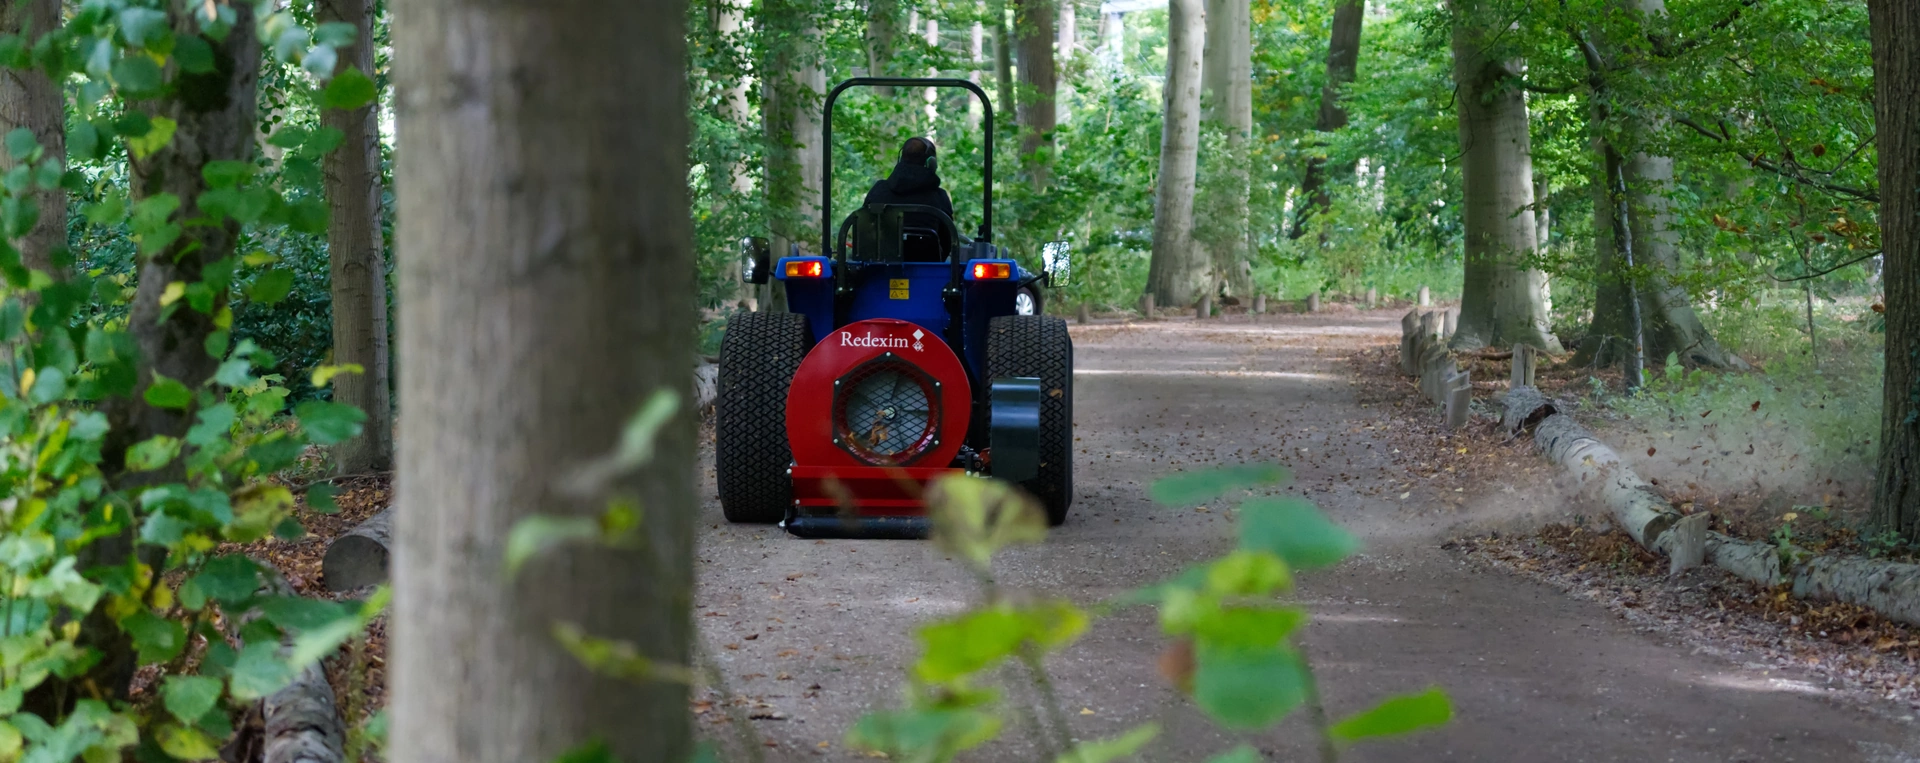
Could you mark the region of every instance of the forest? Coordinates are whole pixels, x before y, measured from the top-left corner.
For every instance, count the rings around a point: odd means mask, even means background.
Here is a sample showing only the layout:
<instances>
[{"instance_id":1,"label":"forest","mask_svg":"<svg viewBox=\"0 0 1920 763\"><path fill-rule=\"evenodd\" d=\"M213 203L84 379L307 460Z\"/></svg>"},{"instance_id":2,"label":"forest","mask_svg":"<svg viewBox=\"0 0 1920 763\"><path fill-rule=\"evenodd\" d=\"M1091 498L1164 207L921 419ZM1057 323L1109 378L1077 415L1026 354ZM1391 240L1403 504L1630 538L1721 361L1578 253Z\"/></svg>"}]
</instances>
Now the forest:
<instances>
[{"instance_id":1,"label":"forest","mask_svg":"<svg viewBox=\"0 0 1920 763\"><path fill-rule=\"evenodd\" d=\"M1908 760L1920 703L1920 6L1908 0L0 0L0 761ZM794 267L847 268L851 250L832 252L870 198L904 168L935 170L963 235L1021 287L1064 355L1063 380L1034 378L1032 411L1065 458L1035 463L1055 492L995 473L985 434L967 441L937 475L892 471L905 513L925 520L926 540L816 539L796 532L802 382L789 367L773 381L765 431L779 483L754 486L793 512L743 522L725 484L744 371L814 356L756 343L771 321L806 328ZM992 366L1012 351L934 329L930 344ZM823 488L850 517L856 500L830 471ZM995 439L1007 475L1023 468L1016 439ZM925 78L925 83L835 88L851 78ZM941 297L959 317L959 255ZM1000 409L948 418L1000 428Z\"/></svg>"}]
</instances>

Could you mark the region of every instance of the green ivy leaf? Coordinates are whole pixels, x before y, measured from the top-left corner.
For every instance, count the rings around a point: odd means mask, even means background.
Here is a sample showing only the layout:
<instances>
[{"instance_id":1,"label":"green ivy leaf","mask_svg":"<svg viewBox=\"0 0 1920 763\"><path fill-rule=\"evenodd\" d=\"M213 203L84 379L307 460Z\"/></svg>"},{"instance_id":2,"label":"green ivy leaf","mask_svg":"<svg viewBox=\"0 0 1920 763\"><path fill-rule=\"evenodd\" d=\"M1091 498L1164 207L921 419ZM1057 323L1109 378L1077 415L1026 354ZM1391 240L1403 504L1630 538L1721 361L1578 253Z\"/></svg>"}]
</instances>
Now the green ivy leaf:
<instances>
[{"instance_id":1,"label":"green ivy leaf","mask_svg":"<svg viewBox=\"0 0 1920 763\"><path fill-rule=\"evenodd\" d=\"M132 471L151 471L164 467L178 455L181 447L181 441L175 438L163 435L157 435L149 439L129 447L127 451L126 460L128 468Z\"/></svg>"},{"instance_id":2,"label":"green ivy leaf","mask_svg":"<svg viewBox=\"0 0 1920 763\"><path fill-rule=\"evenodd\" d=\"M1304 701L1308 678L1298 655L1290 650L1277 647L1260 648L1225 645L1199 640L1194 648L1197 666L1193 682L1194 699L1201 708L1222 725L1234 729L1260 729L1277 722Z\"/></svg>"},{"instance_id":3,"label":"green ivy leaf","mask_svg":"<svg viewBox=\"0 0 1920 763\"><path fill-rule=\"evenodd\" d=\"M361 434L366 416L364 412L351 405L324 401L305 401L295 407L295 415L311 441L318 445L327 446L338 444Z\"/></svg>"},{"instance_id":4,"label":"green ivy leaf","mask_svg":"<svg viewBox=\"0 0 1920 763\"><path fill-rule=\"evenodd\" d=\"M272 305L281 301L290 293L294 280L294 273L290 270L277 268L268 270L258 275L248 289L249 299L263 305Z\"/></svg>"},{"instance_id":5,"label":"green ivy leaf","mask_svg":"<svg viewBox=\"0 0 1920 763\"><path fill-rule=\"evenodd\" d=\"M372 103L377 98L377 88L375 82L356 67L350 66L336 76L328 83L324 92L324 106L329 109L350 110L362 108Z\"/></svg>"},{"instance_id":6,"label":"green ivy leaf","mask_svg":"<svg viewBox=\"0 0 1920 763\"><path fill-rule=\"evenodd\" d=\"M111 78L114 84L125 96L136 99L155 96L160 93L164 85L163 73L158 64L144 54L135 53L124 56L115 62L111 69Z\"/></svg>"},{"instance_id":7,"label":"green ivy leaf","mask_svg":"<svg viewBox=\"0 0 1920 763\"><path fill-rule=\"evenodd\" d=\"M138 661L143 664L164 662L178 655L187 643L185 629L177 622L162 618L145 609L141 609L120 620L121 628L131 637L138 652Z\"/></svg>"},{"instance_id":8,"label":"green ivy leaf","mask_svg":"<svg viewBox=\"0 0 1920 763\"><path fill-rule=\"evenodd\" d=\"M1445 724L1452 719L1453 708L1447 695L1436 686L1422 693L1405 695L1390 698L1371 709L1344 719L1331 728L1330 732L1335 738L1348 741L1397 735Z\"/></svg>"},{"instance_id":9,"label":"green ivy leaf","mask_svg":"<svg viewBox=\"0 0 1920 763\"><path fill-rule=\"evenodd\" d=\"M1357 538L1329 520L1313 504L1301 499L1257 499L1243 504L1240 510L1240 548L1267 551L1278 556L1295 570L1324 568L1337 563L1359 550L1360 544Z\"/></svg>"},{"instance_id":10,"label":"green ivy leaf","mask_svg":"<svg viewBox=\"0 0 1920 763\"><path fill-rule=\"evenodd\" d=\"M182 71L192 74L205 74L215 71L215 58L211 47L203 37L195 34L186 34L176 38L173 54Z\"/></svg>"},{"instance_id":11,"label":"green ivy leaf","mask_svg":"<svg viewBox=\"0 0 1920 763\"><path fill-rule=\"evenodd\" d=\"M191 724L207 714L214 706L222 693L223 685L219 679L205 676L168 676L163 685L162 693L165 707L176 718L186 724Z\"/></svg>"},{"instance_id":12,"label":"green ivy leaf","mask_svg":"<svg viewBox=\"0 0 1920 763\"><path fill-rule=\"evenodd\" d=\"M182 382L162 376L156 372L154 376L154 380L143 394L143 399L150 405L161 408L183 410L190 406L193 398L192 391Z\"/></svg>"},{"instance_id":13,"label":"green ivy leaf","mask_svg":"<svg viewBox=\"0 0 1920 763\"><path fill-rule=\"evenodd\" d=\"M1211 501L1230 492L1265 485L1281 485L1291 479L1286 468L1272 464L1242 464L1213 469L1175 474L1155 481L1150 488L1150 495L1155 501L1165 505L1179 507L1199 504Z\"/></svg>"},{"instance_id":14,"label":"green ivy leaf","mask_svg":"<svg viewBox=\"0 0 1920 763\"><path fill-rule=\"evenodd\" d=\"M230 554L209 559L198 574L194 576L193 582L204 595L223 604L235 604L249 600L257 593L260 587L260 569L256 563L242 555Z\"/></svg>"}]
</instances>

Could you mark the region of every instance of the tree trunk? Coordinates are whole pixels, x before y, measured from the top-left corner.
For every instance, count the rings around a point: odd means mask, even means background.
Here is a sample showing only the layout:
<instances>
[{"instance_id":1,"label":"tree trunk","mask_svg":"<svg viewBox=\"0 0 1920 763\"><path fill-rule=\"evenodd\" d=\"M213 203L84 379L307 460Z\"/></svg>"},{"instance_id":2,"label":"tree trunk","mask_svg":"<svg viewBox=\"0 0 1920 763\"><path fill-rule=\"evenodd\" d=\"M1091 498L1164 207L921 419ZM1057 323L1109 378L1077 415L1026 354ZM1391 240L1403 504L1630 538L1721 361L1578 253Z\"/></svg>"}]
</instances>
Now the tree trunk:
<instances>
[{"instance_id":1,"label":"tree trunk","mask_svg":"<svg viewBox=\"0 0 1920 763\"><path fill-rule=\"evenodd\" d=\"M1212 266L1226 293L1237 297L1252 294L1249 205L1250 189L1249 152L1252 127L1251 48L1251 13L1249 0L1207 0L1205 39L1202 72L1204 120L1227 134L1227 156L1214 158L1219 166L1209 166L1207 172L1221 174L1209 183L1210 215L1221 222L1209 227L1204 244L1210 252Z\"/></svg>"},{"instance_id":2,"label":"tree trunk","mask_svg":"<svg viewBox=\"0 0 1920 763\"><path fill-rule=\"evenodd\" d=\"M1164 121L1155 204L1154 236L1147 289L1160 305L1188 306L1211 287L1212 277L1208 255L1193 239L1194 206L1199 130L1202 50L1205 25L1201 0L1169 0L1167 71L1164 87Z\"/></svg>"},{"instance_id":3,"label":"tree trunk","mask_svg":"<svg viewBox=\"0 0 1920 763\"><path fill-rule=\"evenodd\" d=\"M1492 35L1474 0L1454 0L1453 47L1464 187L1465 269L1460 324L1451 344L1456 350L1525 344L1556 354L1562 348L1549 330L1545 299L1545 273L1528 267L1525 259L1536 249L1529 125L1523 91L1513 85L1520 63L1489 57Z\"/></svg>"},{"instance_id":4,"label":"tree trunk","mask_svg":"<svg viewBox=\"0 0 1920 763\"><path fill-rule=\"evenodd\" d=\"M787 256L790 245L797 245L803 254L818 253L822 163L818 154L821 129L820 113L826 88L825 77L818 60L819 30L809 4L792 0L768 0L758 21L765 26L764 37L775 41L767 52L767 61L762 70L772 73L766 78L762 114L767 136L766 168L766 190L774 257ZM775 312L786 310L783 282L772 279L760 304Z\"/></svg>"},{"instance_id":5,"label":"tree trunk","mask_svg":"<svg viewBox=\"0 0 1920 763\"><path fill-rule=\"evenodd\" d=\"M745 0L716 0L713 26L718 40L717 44L738 49L742 47L738 39L744 28ZM727 84L721 95L720 108L722 118L737 125L748 125L751 114L748 98L748 76L742 74ZM745 161L729 160L725 177L725 190L737 197L744 197L754 189ZM745 309L756 309L759 300L754 286L742 280L737 268L730 268L730 281L733 292L729 301ZM720 188L719 179L715 179L716 196Z\"/></svg>"},{"instance_id":6,"label":"tree trunk","mask_svg":"<svg viewBox=\"0 0 1920 763\"><path fill-rule=\"evenodd\" d=\"M363 434L333 447L333 456L340 474L355 474L387 470L392 464L393 413L391 403L387 279L381 223L381 183L376 102L353 110L323 109L322 125L342 131L342 144L324 157L324 180L330 207L328 238L331 283L333 364L359 364L364 372L334 376L334 400L361 409L366 415ZM335 76L351 68L373 77L373 30L370 0L319 0L316 8L318 21L350 24L357 30L354 44L339 51Z\"/></svg>"},{"instance_id":7,"label":"tree trunk","mask_svg":"<svg viewBox=\"0 0 1920 763\"><path fill-rule=\"evenodd\" d=\"M381 583L388 579L392 544L391 538L393 511L388 507L370 517L345 534L329 543L322 561L322 577L329 591L343 592Z\"/></svg>"},{"instance_id":8,"label":"tree trunk","mask_svg":"<svg viewBox=\"0 0 1920 763\"><path fill-rule=\"evenodd\" d=\"M1669 199L1674 175L1674 161L1670 157L1638 153L1625 157L1621 169L1625 175L1635 270L1639 275L1631 290L1622 285L1620 245L1612 231L1618 212L1613 193L1595 193L1596 233L1596 283L1595 306L1587 337L1576 354L1575 363L1609 365L1619 362L1624 343L1605 339L1631 336L1631 305L1627 304L1629 292L1638 296L1644 355L1661 362L1671 354L1693 364L1718 368L1746 368L1748 364L1719 345L1699 319L1685 290L1673 285L1671 276L1680 270L1680 258ZM1597 154L1604 157L1609 150L1604 131L1608 118L1627 121L1618 128L1631 136L1644 136L1661 131L1660 119L1645 121L1634 112L1608 111L1599 94L1606 92L1606 72L1596 68L1598 53L1589 55L1589 78L1596 94L1594 137ZM1638 12L1649 15L1664 13L1664 0L1633 0ZM1613 186L1610 180L1595 185L1602 189Z\"/></svg>"},{"instance_id":9,"label":"tree trunk","mask_svg":"<svg viewBox=\"0 0 1920 763\"><path fill-rule=\"evenodd\" d=\"M865 38L869 76L880 77L897 75L892 70L892 62L896 52L902 27L900 0L869 0ZM891 99L895 93L891 86L875 87L876 94L884 99Z\"/></svg>"},{"instance_id":10,"label":"tree trunk","mask_svg":"<svg viewBox=\"0 0 1920 763\"><path fill-rule=\"evenodd\" d=\"M1316 132L1332 132L1348 125L1348 115L1339 102L1342 89L1353 81L1357 72L1357 60L1365 12L1364 0L1340 0L1335 9L1330 33L1327 62L1327 76L1315 125ZM1326 157L1317 150L1308 158L1301 189L1302 206L1292 234L1296 238L1304 232L1305 225L1312 215L1327 212L1331 202L1327 186L1329 171Z\"/></svg>"},{"instance_id":11,"label":"tree trunk","mask_svg":"<svg viewBox=\"0 0 1920 763\"><path fill-rule=\"evenodd\" d=\"M1884 262L1886 337L1883 414L1872 516L1878 527L1895 530L1911 541L1920 542L1920 438L1920 269L1920 163L1920 7L1906 0L1869 0L1875 92L1881 237Z\"/></svg>"},{"instance_id":12,"label":"tree trunk","mask_svg":"<svg viewBox=\"0 0 1920 763\"><path fill-rule=\"evenodd\" d=\"M1071 62L1078 53L1077 12L1077 0L1060 0L1057 19L1057 34L1056 61ZM1056 67L1056 77L1058 81L1056 97L1056 125L1065 124L1071 120L1071 110L1074 91L1072 77L1058 76L1058 67Z\"/></svg>"},{"instance_id":13,"label":"tree trunk","mask_svg":"<svg viewBox=\"0 0 1920 763\"><path fill-rule=\"evenodd\" d=\"M597 740L619 761L680 761L693 752L685 684L611 676L586 668L556 640L555 627L572 623L588 636L622 642L661 665L689 664L694 430L689 398L694 332L694 274L687 188L684 2L605 3L582 0L415 0L397 8L394 31L399 94L399 175L401 352L408 362L399 391L407 416L400 433L391 658L392 761L542 762ZM682 409L661 431L652 462L615 480L608 493L629 496L647 511L635 546L585 544L536 557L510 579L502 564L510 531L535 515L599 518L611 495L579 496L558 486L561 477L616 449L628 414L658 389L679 393Z\"/></svg>"},{"instance_id":14,"label":"tree trunk","mask_svg":"<svg viewBox=\"0 0 1920 763\"><path fill-rule=\"evenodd\" d=\"M1047 159L1036 154L1051 146L1051 134L1056 125L1055 27L1055 0L1015 0L1016 46L1019 58L1017 115L1020 129L1020 150L1022 162L1036 190L1044 189L1047 180Z\"/></svg>"},{"instance_id":15,"label":"tree trunk","mask_svg":"<svg viewBox=\"0 0 1920 763\"><path fill-rule=\"evenodd\" d=\"M1005 0L990 0L988 4L990 19L993 25L992 32L995 52L996 86L995 100L1000 114L1009 115L1016 113L1016 99L1014 73L1013 36L1007 25Z\"/></svg>"},{"instance_id":16,"label":"tree trunk","mask_svg":"<svg viewBox=\"0 0 1920 763\"><path fill-rule=\"evenodd\" d=\"M978 67L984 60L985 28L980 22L975 21L970 28L969 61L974 68L969 72L969 79L976 84L982 84L984 75ZM968 128L969 132L978 131L982 110L975 98L968 96Z\"/></svg>"},{"instance_id":17,"label":"tree trunk","mask_svg":"<svg viewBox=\"0 0 1920 763\"><path fill-rule=\"evenodd\" d=\"M0 136L23 127L32 132L44 150L43 160L53 160L65 166L65 100L61 88L40 68L7 70L0 78ZM58 280L64 280L72 263L67 248L67 192L63 189L37 191L38 220L30 232L17 242L22 266L44 272ZM29 49L42 36L62 25L60 0L13 0L0 9L0 27L12 34L20 34ZM0 150L0 173L22 164L8 153Z\"/></svg>"}]
</instances>

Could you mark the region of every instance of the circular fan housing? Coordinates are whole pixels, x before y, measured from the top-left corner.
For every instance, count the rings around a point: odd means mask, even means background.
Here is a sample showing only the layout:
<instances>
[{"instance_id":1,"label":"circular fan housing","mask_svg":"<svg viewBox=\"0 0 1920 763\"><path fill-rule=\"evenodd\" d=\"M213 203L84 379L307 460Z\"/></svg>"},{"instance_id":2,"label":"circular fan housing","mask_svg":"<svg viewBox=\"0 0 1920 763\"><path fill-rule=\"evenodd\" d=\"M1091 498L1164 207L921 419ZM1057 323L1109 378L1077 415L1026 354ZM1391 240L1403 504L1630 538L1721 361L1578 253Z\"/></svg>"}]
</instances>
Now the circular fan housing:
<instances>
[{"instance_id":1,"label":"circular fan housing","mask_svg":"<svg viewBox=\"0 0 1920 763\"><path fill-rule=\"evenodd\" d=\"M836 444L862 461L877 465L901 465L911 462L938 443L940 389L924 371L891 352L858 366L837 381L832 418L835 428Z\"/></svg>"},{"instance_id":2,"label":"circular fan housing","mask_svg":"<svg viewBox=\"0 0 1920 763\"><path fill-rule=\"evenodd\" d=\"M832 330L812 349L795 374L785 407L789 446L795 464L859 467L948 467L964 443L971 417L971 392L966 372L957 355L933 332L910 322L891 319L866 319Z\"/></svg>"}]
</instances>

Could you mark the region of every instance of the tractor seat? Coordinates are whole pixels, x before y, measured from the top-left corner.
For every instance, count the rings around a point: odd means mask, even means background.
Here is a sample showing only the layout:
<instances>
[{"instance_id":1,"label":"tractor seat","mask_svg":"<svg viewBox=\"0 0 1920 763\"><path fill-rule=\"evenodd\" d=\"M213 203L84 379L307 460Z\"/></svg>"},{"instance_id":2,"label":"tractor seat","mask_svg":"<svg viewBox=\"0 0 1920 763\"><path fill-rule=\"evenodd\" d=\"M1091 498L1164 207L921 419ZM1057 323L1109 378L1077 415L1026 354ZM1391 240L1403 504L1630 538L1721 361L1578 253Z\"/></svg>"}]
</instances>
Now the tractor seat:
<instances>
[{"instance_id":1,"label":"tractor seat","mask_svg":"<svg viewBox=\"0 0 1920 763\"><path fill-rule=\"evenodd\" d=\"M917 227L905 227L902 231L902 249L903 259L908 262L943 262L947 260L950 247L946 237L939 234L937 228Z\"/></svg>"},{"instance_id":2,"label":"tractor seat","mask_svg":"<svg viewBox=\"0 0 1920 763\"><path fill-rule=\"evenodd\" d=\"M843 225L843 238L848 227L854 233L853 254L857 260L870 262L896 262L935 263L947 261L952 251L953 232L944 215L936 211L927 212L904 205L874 204L855 211Z\"/></svg>"}]
</instances>

